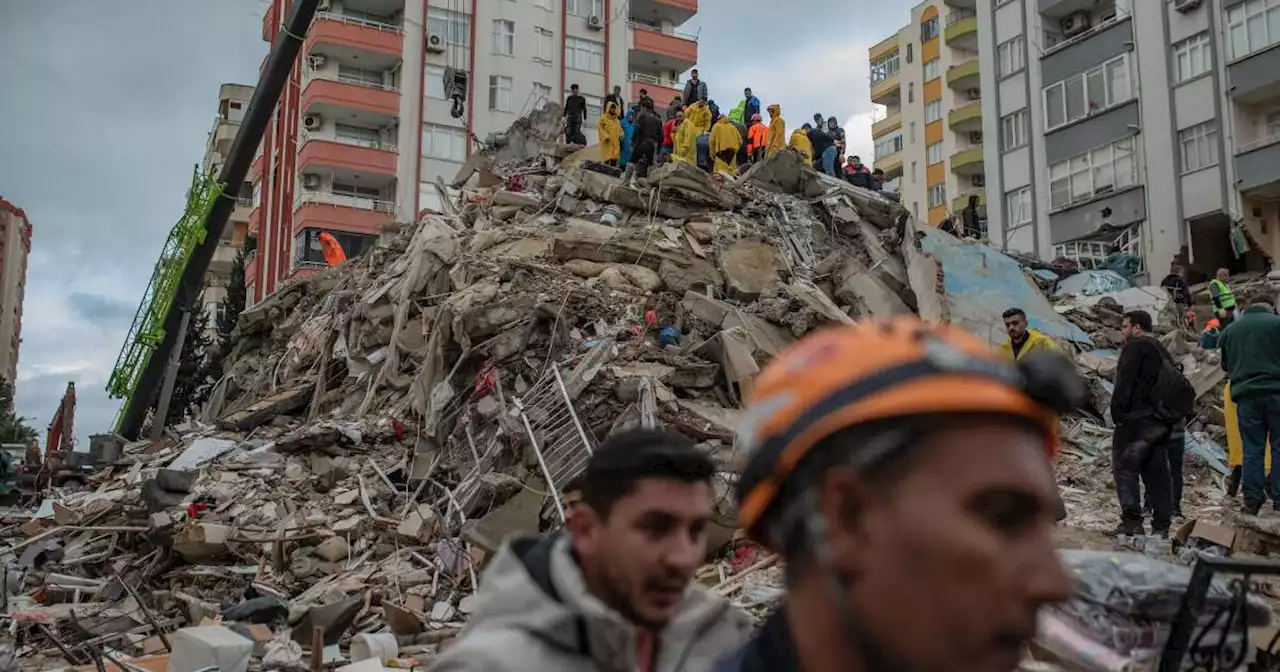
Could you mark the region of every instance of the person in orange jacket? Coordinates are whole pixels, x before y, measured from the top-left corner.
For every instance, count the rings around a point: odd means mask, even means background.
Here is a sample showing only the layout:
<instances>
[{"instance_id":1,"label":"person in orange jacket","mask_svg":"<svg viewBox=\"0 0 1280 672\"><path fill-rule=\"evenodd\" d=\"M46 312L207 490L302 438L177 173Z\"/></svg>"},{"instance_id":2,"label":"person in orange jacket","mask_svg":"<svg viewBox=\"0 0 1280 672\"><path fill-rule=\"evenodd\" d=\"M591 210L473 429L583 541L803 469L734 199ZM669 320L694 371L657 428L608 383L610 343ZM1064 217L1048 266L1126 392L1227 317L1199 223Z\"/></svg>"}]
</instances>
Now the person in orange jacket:
<instances>
[{"instance_id":1,"label":"person in orange jacket","mask_svg":"<svg viewBox=\"0 0 1280 672\"><path fill-rule=\"evenodd\" d=\"M764 159L769 137L769 128L762 123L760 115L757 113L752 115L748 132L748 144L747 148L749 159L753 163Z\"/></svg>"}]
</instances>

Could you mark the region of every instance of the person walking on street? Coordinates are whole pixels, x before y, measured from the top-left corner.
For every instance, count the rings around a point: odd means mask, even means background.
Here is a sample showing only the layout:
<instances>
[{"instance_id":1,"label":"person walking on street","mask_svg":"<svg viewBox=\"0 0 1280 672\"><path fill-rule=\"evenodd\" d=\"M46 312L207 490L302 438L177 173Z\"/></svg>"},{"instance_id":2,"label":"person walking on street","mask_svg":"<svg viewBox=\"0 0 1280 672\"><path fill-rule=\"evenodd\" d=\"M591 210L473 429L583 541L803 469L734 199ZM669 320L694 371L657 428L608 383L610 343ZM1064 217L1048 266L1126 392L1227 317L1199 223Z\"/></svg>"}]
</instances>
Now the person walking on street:
<instances>
[{"instance_id":1,"label":"person walking on street","mask_svg":"<svg viewBox=\"0 0 1280 672\"><path fill-rule=\"evenodd\" d=\"M690 105L698 101L708 101L708 91L706 83L699 79L699 73L697 69L690 70L690 78L686 83L682 93L683 99L686 105Z\"/></svg>"},{"instance_id":2,"label":"person walking on street","mask_svg":"<svg viewBox=\"0 0 1280 672\"><path fill-rule=\"evenodd\" d=\"M788 597L745 646L717 663L715 672L786 672L968 670L1011 672L1018 667L1026 642L1035 637L1039 608L1071 597L1074 583L1057 558L1052 528L1058 497L1051 468L1053 416L1072 410L1084 395L1084 384L1065 355L1040 353L1017 364L998 358L986 341L951 326L905 317L864 320L811 334L779 354L757 378L754 397L738 428L747 461L736 486L739 524L749 537L783 557Z\"/></svg>"},{"instance_id":3,"label":"person walking on street","mask_svg":"<svg viewBox=\"0 0 1280 672\"><path fill-rule=\"evenodd\" d=\"M744 118L750 120L755 116L761 114L761 102L757 97L753 95L751 87L744 88Z\"/></svg>"},{"instance_id":4,"label":"person walking on street","mask_svg":"<svg viewBox=\"0 0 1280 672\"><path fill-rule=\"evenodd\" d=\"M748 129L748 149L749 159L752 163L761 161L765 158L766 154L769 136L769 129L761 120L760 114L756 113L750 117L750 125Z\"/></svg>"},{"instance_id":5,"label":"person walking on street","mask_svg":"<svg viewBox=\"0 0 1280 672\"><path fill-rule=\"evenodd\" d=\"M1171 407L1171 396L1179 380L1185 382L1166 349L1152 334L1152 319L1144 310L1125 313L1122 332L1125 342L1120 354L1111 404L1112 417L1115 423L1112 448L1113 474L1121 511L1121 521L1112 532L1112 536L1131 536L1144 534L1143 498L1139 488L1140 479L1151 508L1151 532L1157 536L1168 536L1173 510L1171 475L1169 469L1173 425L1183 420L1186 412Z\"/></svg>"},{"instance_id":6,"label":"person walking on street","mask_svg":"<svg viewBox=\"0 0 1280 672\"><path fill-rule=\"evenodd\" d=\"M1275 308L1263 298L1255 301L1239 318L1222 332L1220 339L1221 364L1228 377L1231 397L1235 404L1243 451L1242 471L1246 513L1257 514L1266 498L1266 485L1265 449L1271 443L1271 464L1276 464L1280 456L1276 449L1280 446L1280 316L1275 315ZM1272 469L1270 473L1271 493L1280 493L1280 470Z\"/></svg>"},{"instance_id":7,"label":"person walking on street","mask_svg":"<svg viewBox=\"0 0 1280 672\"><path fill-rule=\"evenodd\" d=\"M1225 268L1218 268L1214 279L1209 282L1210 297L1216 315L1219 319L1223 329L1230 325L1237 315L1237 301L1228 283L1230 272Z\"/></svg>"},{"instance_id":8,"label":"person walking on street","mask_svg":"<svg viewBox=\"0 0 1280 672\"><path fill-rule=\"evenodd\" d=\"M780 105L774 104L767 107L770 118L768 139L766 145L766 157L771 156L782 150L786 145L787 140L785 128L786 125L781 113Z\"/></svg>"},{"instance_id":9,"label":"person walking on street","mask_svg":"<svg viewBox=\"0 0 1280 672\"><path fill-rule=\"evenodd\" d=\"M714 502L714 464L685 437L663 431L634 428L611 435L592 456L578 485L580 500L566 522L567 532L544 537L513 537L506 540L480 579L476 610L460 640L433 659L428 672L593 672L597 670L637 670L649 672L708 672L716 660L744 643L750 635L750 618L722 597L691 584L694 573L703 562Z\"/></svg>"},{"instance_id":10,"label":"person walking on street","mask_svg":"<svg viewBox=\"0 0 1280 672\"><path fill-rule=\"evenodd\" d=\"M658 149L665 141L665 134L663 126L658 116L654 111L652 99L642 99L641 108L635 119L634 126L634 143L632 158L636 166L636 176L640 178L647 178L649 170L654 163Z\"/></svg>"},{"instance_id":11,"label":"person walking on street","mask_svg":"<svg viewBox=\"0 0 1280 672\"><path fill-rule=\"evenodd\" d=\"M586 139L581 129L586 115L586 99L579 94L579 88L576 83L570 86L571 93L566 99L563 113L565 121L565 137L567 143L586 145Z\"/></svg>"}]
</instances>

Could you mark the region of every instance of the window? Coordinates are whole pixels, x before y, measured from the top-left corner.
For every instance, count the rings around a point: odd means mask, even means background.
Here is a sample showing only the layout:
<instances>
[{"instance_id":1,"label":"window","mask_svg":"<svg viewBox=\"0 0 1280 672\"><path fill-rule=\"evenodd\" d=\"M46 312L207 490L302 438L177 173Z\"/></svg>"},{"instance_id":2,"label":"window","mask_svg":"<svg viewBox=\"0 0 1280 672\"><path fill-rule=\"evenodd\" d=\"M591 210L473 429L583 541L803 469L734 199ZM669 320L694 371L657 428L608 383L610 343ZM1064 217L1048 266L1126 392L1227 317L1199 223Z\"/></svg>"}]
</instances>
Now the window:
<instances>
[{"instance_id":1,"label":"window","mask_svg":"<svg viewBox=\"0 0 1280 672\"><path fill-rule=\"evenodd\" d=\"M571 37L565 39L565 67L572 69L595 73L603 73L603 63L604 55L602 43Z\"/></svg>"},{"instance_id":2,"label":"window","mask_svg":"<svg viewBox=\"0 0 1280 672\"><path fill-rule=\"evenodd\" d=\"M603 17L604 12L603 8L604 0L567 0L567 11L570 15L582 17L596 16Z\"/></svg>"},{"instance_id":3,"label":"window","mask_svg":"<svg viewBox=\"0 0 1280 672\"><path fill-rule=\"evenodd\" d=\"M539 107L546 102L551 100L552 91L551 87L535 82L533 85L533 89L534 105Z\"/></svg>"},{"instance_id":4,"label":"window","mask_svg":"<svg viewBox=\"0 0 1280 672\"><path fill-rule=\"evenodd\" d=\"M1030 187L1024 187L1005 193L1005 209L1004 218L1010 227L1014 227L1029 224L1033 218L1032 200Z\"/></svg>"},{"instance_id":5,"label":"window","mask_svg":"<svg viewBox=\"0 0 1280 672\"><path fill-rule=\"evenodd\" d=\"M1266 116L1266 137L1270 139L1274 139L1280 136L1280 112L1272 112Z\"/></svg>"},{"instance_id":6,"label":"window","mask_svg":"<svg viewBox=\"0 0 1280 672\"><path fill-rule=\"evenodd\" d=\"M1029 119L1027 110L1023 109L1012 113L1001 118L1001 132L1002 150L1007 151L1023 146L1028 142Z\"/></svg>"},{"instance_id":7,"label":"window","mask_svg":"<svg viewBox=\"0 0 1280 672\"><path fill-rule=\"evenodd\" d=\"M1210 40L1209 35L1205 32L1186 39L1174 45L1174 53L1177 82L1183 82L1196 77L1209 71L1212 61Z\"/></svg>"},{"instance_id":8,"label":"window","mask_svg":"<svg viewBox=\"0 0 1280 672\"><path fill-rule=\"evenodd\" d=\"M357 19L362 21L390 26L401 26L402 22L390 16L376 14L361 10L344 7L342 9L342 15L346 17Z\"/></svg>"},{"instance_id":9,"label":"window","mask_svg":"<svg viewBox=\"0 0 1280 672\"><path fill-rule=\"evenodd\" d=\"M1046 111L1046 130L1052 130L1118 104L1129 100L1132 96L1129 80L1128 54L1123 54L1086 72L1077 74L1062 81L1052 84L1044 89L1044 99Z\"/></svg>"},{"instance_id":10,"label":"window","mask_svg":"<svg viewBox=\"0 0 1280 672\"><path fill-rule=\"evenodd\" d=\"M489 109L495 111L512 112L512 93L513 83L512 78L503 76L489 76Z\"/></svg>"},{"instance_id":11,"label":"window","mask_svg":"<svg viewBox=\"0 0 1280 672\"><path fill-rule=\"evenodd\" d=\"M917 162L912 160L911 165L911 171L910 178L912 184L916 183L917 179Z\"/></svg>"},{"instance_id":12,"label":"window","mask_svg":"<svg viewBox=\"0 0 1280 672\"><path fill-rule=\"evenodd\" d=\"M336 195L377 200L381 198L381 192L375 187L368 187L337 182L335 181L332 185L331 193Z\"/></svg>"},{"instance_id":13,"label":"window","mask_svg":"<svg viewBox=\"0 0 1280 672\"><path fill-rule=\"evenodd\" d=\"M582 95L586 103L587 110L584 122L584 129L594 128L600 117L603 107L603 98L587 94L580 91L578 95ZM572 92L568 89L564 89L562 96L562 100L568 97Z\"/></svg>"},{"instance_id":14,"label":"window","mask_svg":"<svg viewBox=\"0 0 1280 672\"><path fill-rule=\"evenodd\" d=\"M944 160L943 149L943 143L940 141L926 146L926 165L933 165L941 162Z\"/></svg>"},{"instance_id":15,"label":"window","mask_svg":"<svg viewBox=\"0 0 1280 672\"><path fill-rule=\"evenodd\" d=\"M377 148L381 146L380 132L376 129L363 127L337 122L335 126L335 137L355 145Z\"/></svg>"},{"instance_id":16,"label":"window","mask_svg":"<svg viewBox=\"0 0 1280 672\"><path fill-rule=\"evenodd\" d=\"M550 31L540 28L536 28L536 49L534 59L541 62L547 63L551 63L553 58L554 42L554 34Z\"/></svg>"},{"instance_id":17,"label":"window","mask_svg":"<svg viewBox=\"0 0 1280 672\"><path fill-rule=\"evenodd\" d=\"M1102 147L1073 157L1050 166L1050 210L1057 210L1090 200L1136 184L1137 166L1133 151L1133 137L1128 137L1116 141Z\"/></svg>"},{"instance_id":18,"label":"window","mask_svg":"<svg viewBox=\"0 0 1280 672\"><path fill-rule=\"evenodd\" d=\"M462 13L430 6L427 13L427 26L429 34L442 36L447 44L465 47L469 46L470 16Z\"/></svg>"},{"instance_id":19,"label":"window","mask_svg":"<svg viewBox=\"0 0 1280 672\"><path fill-rule=\"evenodd\" d=\"M1280 0L1251 0L1236 5L1227 10L1227 28L1229 43L1229 59L1237 59L1280 42Z\"/></svg>"},{"instance_id":20,"label":"window","mask_svg":"<svg viewBox=\"0 0 1280 672\"><path fill-rule=\"evenodd\" d=\"M946 192L945 183L934 184L928 187L928 207L933 208L946 205Z\"/></svg>"},{"instance_id":21,"label":"window","mask_svg":"<svg viewBox=\"0 0 1280 672\"><path fill-rule=\"evenodd\" d=\"M909 81L908 86L908 103L914 103L914 83Z\"/></svg>"},{"instance_id":22,"label":"window","mask_svg":"<svg viewBox=\"0 0 1280 672\"><path fill-rule=\"evenodd\" d=\"M425 95L430 98L443 100L448 98L445 93L444 80L445 69L444 66L427 65L425 73Z\"/></svg>"},{"instance_id":23,"label":"window","mask_svg":"<svg viewBox=\"0 0 1280 672\"><path fill-rule=\"evenodd\" d=\"M942 102L941 99L925 103L925 120L926 124L940 120L942 116Z\"/></svg>"},{"instance_id":24,"label":"window","mask_svg":"<svg viewBox=\"0 0 1280 672\"><path fill-rule=\"evenodd\" d=\"M870 64L870 83L873 84L886 80L898 73L900 66L900 62L899 53L895 53L881 58L875 61Z\"/></svg>"},{"instance_id":25,"label":"window","mask_svg":"<svg viewBox=\"0 0 1280 672\"><path fill-rule=\"evenodd\" d=\"M499 19L493 21L493 54L512 56L514 54L514 46L515 26L513 21Z\"/></svg>"},{"instance_id":26,"label":"window","mask_svg":"<svg viewBox=\"0 0 1280 672\"><path fill-rule=\"evenodd\" d=\"M306 228L298 232L294 240L293 253L295 263L309 263L322 264L326 263L323 254L323 249L320 244L319 236L323 231L319 229ZM339 244L348 258L354 258L360 255L377 244L377 237L336 231L327 231Z\"/></svg>"},{"instance_id":27,"label":"window","mask_svg":"<svg viewBox=\"0 0 1280 672\"><path fill-rule=\"evenodd\" d=\"M421 154L426 157L457 162L465 162L467 139L465 132L460 128L424 123L423 128Z\"/></svg>"},{"instance_id":28,"label":"window","mask_svg":"<svg viewBox=\"0 0 1280 672\"><path fill-rule=\"evenodd\" d=\"M882 158L898 152L903 149L903 138L901 132L896 132L876 140L874 146L874 156L877 158Z\"/></svg>"},{"instance_id":29,"label":"window","mask_svg":"<svg viewBox=\"0 0 1280 672\"><path fill-rule=\"evenodd\" d=\"M377 87L383 87L383 74L381 71L365 69L339 64L338 71L338 80L343 82L367 85Z\"/></svg>"},{"instance_id":30,"label":"window","mask_svg":"<svg viewBox=\"0 0 1280 672\"><path fill-rule=\"evenodd\" d=\"M1054 257L1076 261L1081 269L1095 269L1105 267L1107 259L1114 249L1137 256L1142 263L1139 268L1145 267L1141 234L1142 224L1136 224L1122 231L1112 238L1075 241L1054 246Z\"/></svg>"},{"instance_id":31,"label":"window","mask_svg":"<svg viewBox=\"0 0 1280 672\"><path fill-rule=\"evenodd\" d=\"M906 59L906 63L911 64L913 61L913 45L909 43L907 45Z\"/></svg>"},{"instance_id":32,"label":"window","mask_svg":"<svg viewBox=\"0 0 1280 672\"><path fill-rule=\"evenodd\" d=\"M1218 124L1216 119L1182 130L1179 134L1182 173L1186 173L1217 165L1219 161L1219 142Z\"/></svg>"},{"instance_id":33,"label":"window","mask_svg":"<svg viewBox=\"0 0 1280 672\"><path fill-rule=\"evenodd\" d=\"M916 122L912 121L909 126L910 136L910 142L916 142L916 130L917 126Z\"/></svg>"},{"instance_id":34,"label":"window","mask_svg":"<svg viewBox=\"0 0 1280 672\"><path fill-rule=\"evenodd\" d=\"M1025 67L1025 40L1021 34L1007 41L998 45L998 72L1001 77L1009 75L1021 70Z\"/></svg>"},{"instance_id":35,"label":"window","mask_svg":"<svg viewBox=\"0 0 1280 672\"><path fill-rule=\"evenodd\" d=\"M923 81L929 81L935 79L940 76L940 59L936 58L924 63L923 68Z\"/></svg>"},{"instance_id":36,"label":"window","mask_svg":"<svg viewBox=\"0 0 1280 672\"><path fill-rule=\"evenodd\" d=\"M938 37L939 33L939 16L935 16L921 23L921 36L920 40L922 43Z\"/></svg>"}]
</instances>

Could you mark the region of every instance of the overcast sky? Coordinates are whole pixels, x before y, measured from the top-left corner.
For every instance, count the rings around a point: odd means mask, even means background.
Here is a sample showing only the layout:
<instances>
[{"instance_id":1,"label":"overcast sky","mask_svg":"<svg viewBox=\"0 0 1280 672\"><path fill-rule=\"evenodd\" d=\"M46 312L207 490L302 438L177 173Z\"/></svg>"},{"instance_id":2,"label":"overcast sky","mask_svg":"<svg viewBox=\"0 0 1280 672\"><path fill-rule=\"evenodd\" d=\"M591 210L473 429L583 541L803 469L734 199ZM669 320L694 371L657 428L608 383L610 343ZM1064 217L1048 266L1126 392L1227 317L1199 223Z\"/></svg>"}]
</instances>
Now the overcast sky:
<instances>
[{"instance_id":1,"label":"overcast sky","mask_svg":"<svg viewBox=\"0 0 1280 672\"><path fill-rule=\"evenodd\" d=\"M0 4L0 40L8 63L21 65L0 70L0 88L4 93L4 123L0 125L0 195L25 210L34 228L23 320L16 407L42 435L68 381L75 381L78 395L77 432L83 451L89 434L108 431L119 405L103 391L164 239L182 210L193 165L200 161L215 114L220 83L254 84L268 45L259 38L266 0L128 0L108 4L94 0L3 0ZM791 128L820 112L845 120L850 150L868 159L872 153L866 50L909 20L909 0L881 1L869 12L835 0L792 0L781 14L751 11L729 0L701 0L699 17L680 29L699 36L700 74L725 112L736 103L746 85L766 104L780 103Z\"/></svg>"}]
</instances>

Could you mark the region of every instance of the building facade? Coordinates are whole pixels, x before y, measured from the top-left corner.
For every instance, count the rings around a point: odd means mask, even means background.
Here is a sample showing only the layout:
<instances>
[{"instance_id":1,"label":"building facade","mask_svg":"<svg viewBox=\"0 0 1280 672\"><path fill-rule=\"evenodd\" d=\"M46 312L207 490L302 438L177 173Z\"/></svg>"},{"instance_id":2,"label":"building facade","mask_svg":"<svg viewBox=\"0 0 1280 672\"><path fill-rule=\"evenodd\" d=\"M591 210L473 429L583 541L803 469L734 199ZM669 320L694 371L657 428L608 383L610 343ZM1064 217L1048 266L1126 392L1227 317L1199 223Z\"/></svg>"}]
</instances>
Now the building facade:
<instances>
[{"instance_id":1,"label":"building facade","mask_svg":"<svg viewBox=\"0 0 1280 672\"><path fill-rule=\"evenodd\" d=\"M0 197L0 375L12 384L16 384L18 359L21 342L21 328L28 262L32 238L32 228L24 211L8 201Z\"/></svg>"},{"instance_id":2,"label":"building facade","mask_svg":"<svg viewBox=\"0 0 1280 672\"><path fill-rule=\"evenodd\" d=\"M253 207L249 224L259 246L246 271L251 303L274 291L282 281L324 265L317 237L323 232L333 233L350 257L373 245L383 226L392 221L412 221L421 210L438 207L437 177L448 183L485 138L548 101L561 103L571 85L578 84L591 112L583 128L591 142L603 99L616 85L633 102L645 88L658 105L665 105L680 91L679 75L697 63L697 40L675 30L697 12L697 0L528 0L520 2L481 2L477 0L324 0L250 172ZM452 70L466 73L466 104L455 118L444 77ZM271 0L263 20L263 39L275 39L291 0Z\"/></svg>"},{"instance_id":3,"label":"building facade","mask_svg":"<svg viewBox=\"0 0 1280 672\"><path fill-rule=\"evenodd\" d=\"M972 0L927 0L912 8L910 23L869 50L871 100L884 108L871 129L875 146L874 167L885 171L890 191L896 187L903 203L917 218L935 226L951 215L958 217L971 195L978 197L980 205L985 205L984 125L979 51L980 29Z\"/></svg>"},{"instance_id":4,"label":"building facade","mask_svg":"<svg viewBox=\"0 0 1280 672\"><path fill-rule=\"evenodd\" d=\"M985 158L992 244L1005 249L1076 261L1087 268L1101 265L1112 251L1131 252L1143 260L1145 281L1158 283L1175 260L1187 266L1194 281L1224 266L1236 271L1265 269L1280 249L1276 208L1268 202L1280 183L1279 153L1259 161L1280 138L1267 121L1280 109L1280 88L1276 85L1280 56L1268 56L1280 39L1280 0L1161 0L978 0L982 89L994 93L984 99ZM1269 33L1268 15L1275 21L1276 35Z\"/></svg>"},{"instance_id":5,"label":"building facade","mask_svg":"<svg viewBox=\"0 0 1280 672\"><path fill-rule=\"evenodd\" d=\"M253 184L245 180L235 191L236 205L222 234L214 256L206 273L203 292L204 307L209 316L209 325L206 335L216 344L217 323L227 296L227 288L235 258L247 241L249 229L249 216L253 208ZM219 175L241 124L254 90L252 86L228 83L220 86L218 110L209 133L201 169L206 174Z\"/></svg>"}]
</instances>

